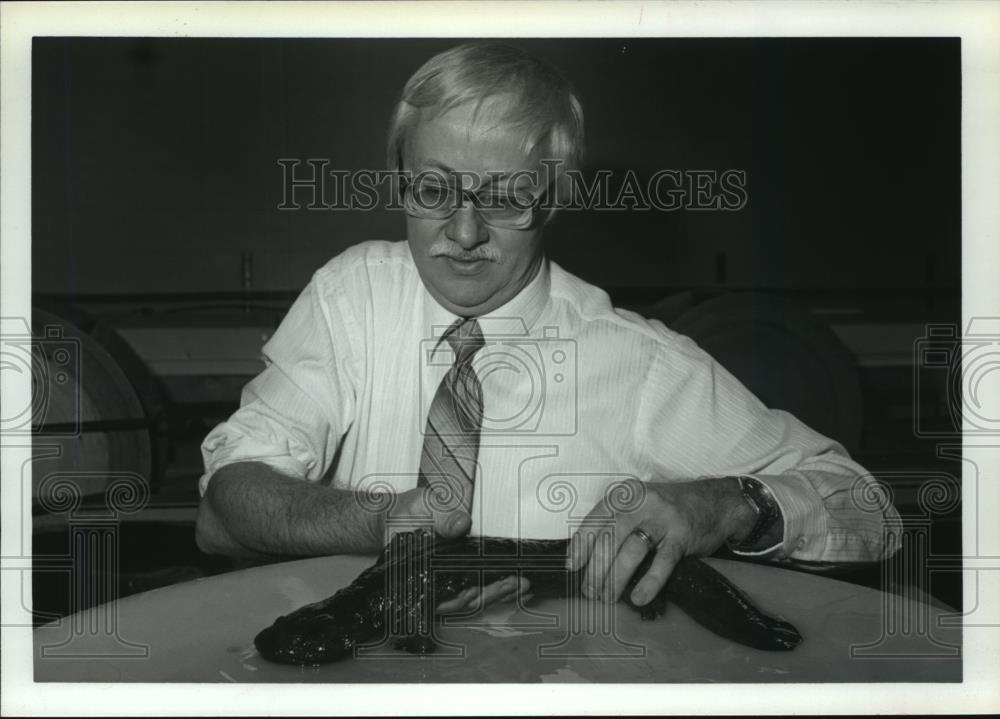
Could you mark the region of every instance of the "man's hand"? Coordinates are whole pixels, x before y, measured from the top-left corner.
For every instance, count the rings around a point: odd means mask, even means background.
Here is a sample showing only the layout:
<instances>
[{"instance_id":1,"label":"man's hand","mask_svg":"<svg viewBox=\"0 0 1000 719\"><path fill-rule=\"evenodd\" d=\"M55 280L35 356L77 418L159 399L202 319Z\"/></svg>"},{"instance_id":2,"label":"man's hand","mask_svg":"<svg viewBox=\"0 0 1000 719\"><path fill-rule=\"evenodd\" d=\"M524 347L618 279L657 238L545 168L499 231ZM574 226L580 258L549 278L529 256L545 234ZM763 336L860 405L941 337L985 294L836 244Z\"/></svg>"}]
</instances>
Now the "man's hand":
<instances>
[{"instance_id":1,"label":"man's hand","mask_svg":"<svg viewBox=\"0 0 1000 719\"><path fill-rule=\"evenodd\" d=\"M568 553L568 567L572 570L585 569L582 585L584 596L608 602L617 601L636 569L650 551L655 548L657 552L648 570L633 590L631 598L636 605L647 604L666 583L678 561L685 555L709 555L730 538L740 539L750 532L756 519L754 511L744 499L737 478L728 477L675 483L659 483L630 480L613 485L592 510L584 524L572 537ZM635 532L639 528L651 538L652 547Z\"/></svg>"},{"instance_id":2,"label":"man's hand","mask_svg":"<svg viewBox=\"0 0 1000 719\"><path fill-rule=\"evenodd\" d=\"M471 518L468 513L459 508L441 508L433 499L431 487L419 487L414 489L399 493L389 498L391 504L385 520L384 532L380 541L385 545L396 533L423 529L447 538L455 538L463 536L468 533L471 527Z\"/></svg>"},{"instance_id":3,"label":"man's hand","mask_svg":"<svg viewBox=\"0 0 1000 719\"><path fill-rule=\"evenodd\" d=\"M437 609L440 614L460 614L473 613L496 602L507 602L514 601L519 595L523 596L527 594L530 582L522 577L511 576L482 588L476 587L470 587L451 600L440 604Z\"/></svg>"},{"instance_id":4,"label":"man's hand","mask_svg":"<svg viewBox=\"0 0 1000 719\"><path fill-rule=\"evenodd\" d=\"M444 510L436 505L431 496L432 489L428 487L419 487L398 494L386 518L384 540L386 544L395 533L422 529L433 531L441 537L454 538L464 536L471 529L471 516L459 509ZM445 614L462 614L475 612L495 602L510 601L528 592L529 581L512 576L482 588L471 587L452 599L438 606L438 612Z\"/></svg>"}]
</instances>

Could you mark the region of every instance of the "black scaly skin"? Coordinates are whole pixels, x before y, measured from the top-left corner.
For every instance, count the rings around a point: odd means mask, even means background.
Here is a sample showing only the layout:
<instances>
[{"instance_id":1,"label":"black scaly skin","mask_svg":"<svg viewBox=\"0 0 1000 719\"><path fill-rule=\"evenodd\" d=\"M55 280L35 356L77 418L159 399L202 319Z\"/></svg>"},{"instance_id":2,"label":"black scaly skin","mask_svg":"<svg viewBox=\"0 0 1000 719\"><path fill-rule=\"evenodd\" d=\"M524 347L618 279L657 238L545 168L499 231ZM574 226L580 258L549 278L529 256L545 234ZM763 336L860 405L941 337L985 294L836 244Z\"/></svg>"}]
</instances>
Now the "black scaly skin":
<instances>
[{"instance_id":1,"label":"black scaly skin","mask_svg":"<svg viewBox=\"0 0 1000 719\"><path fill-rule=\"evenodd\" d=\"M482 586L519 573L530 581L532 594L540 598L579 596L583 572L570 572L564 567L569 540L518 540L491 538L432 539L427 532L396 534L375 564L363 572L351 585L322 600L281 617L255 637L255 646L262 657L273 662L302 665L328 663L352 654L356 646L389 636L394 647L417 653L434 652L435 644L432 635L434 608L472 586ZM793 625L760 612L743 592L703 561L689 557L680 560L665 587L647 604L638 608L628 597L638 580L644 575L654 556L649 554L626 586L623 601L638 611L642 619L651 620L663 615L668 602L674 603L698 623L722 637L760 650L791 650L803 640Z\"/></svg>"}]
</instances>

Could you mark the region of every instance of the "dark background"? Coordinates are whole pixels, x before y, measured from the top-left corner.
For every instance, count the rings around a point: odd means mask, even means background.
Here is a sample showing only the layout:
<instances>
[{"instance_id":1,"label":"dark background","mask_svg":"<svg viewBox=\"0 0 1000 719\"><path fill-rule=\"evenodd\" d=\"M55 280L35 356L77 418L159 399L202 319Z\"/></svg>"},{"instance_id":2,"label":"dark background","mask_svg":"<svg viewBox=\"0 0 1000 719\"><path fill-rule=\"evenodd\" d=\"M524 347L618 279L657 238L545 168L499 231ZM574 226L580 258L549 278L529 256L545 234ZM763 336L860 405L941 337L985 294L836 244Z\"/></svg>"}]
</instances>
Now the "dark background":
<instances>
[{"instance_id":1,"label":"dark background","mask_svg":"<svg viewBox=\"0 0 1000 719\"><path fill-rule=\"evenodd\" d=\"M961 44L956 38L772 39L610 39L508 40L555 62L579 89L588 122L585 174L604 169L645 177L662 168L746 171L748 206L738 211L563 212L547 230L547 253L566 269L608 290L618 303L674 323L708 347L713 341L682 313L738 292L736 305L758 307L754 328L770 317L780 328L759 331L760 348L733 335L718 346L719 358L770 405L788 408L849 447L854 455L895 490L897 504L906 516L925 516L915 496L927 478L959 476L959 460L937 457L937 444L955 431L947 406L954 389L936 377L915 390L915 356L929 324L960 321ZM128 411L139 424L117 429L85 424L83 430L132 443L135 470L152 484L149 510L127 530L136 540L124 543L120 589L129 592L228 567L200 556L191 540L201 437L238 405L240 387L260 368L258 350L313 271L347 246L369 239L403 239L403 215L386 211L277 210L284 194L279 158L323 158L342 170L383 169L386 122L407 77L431 55L460 41L453 39L245 39L34 38L32 74L33 301L80 331L85 351L112 356L137 399ZM958 504L934 517L933 553L959 554ZM39 510L37 550L59 553L66 546L65 521ZM110 447L66 460L72 467L119 468L127 451ZM933 580L931 591L954 605L960 602L957 574ZM99 419L121 415L86 378ZM791 336L784 363L764 356ZM748 371L729 364L727 350L750 357ZM838 354L823 371L806 367ZM65 596L53 587L35 596Z\"/></svg>"},{"instance_id":2,"label":"dark background","mask_svg":"<svg viewBox=\"0 0 1000 719\"><path fill-rule=\"evenodd\" d=\"M516 41L557 64L578 88L586 110L588 167L649 174L659 168L746 170L749 205L740 212L581 213L561 216L549 234L549 254L567 269L601 286L709 286L717 283L716 253L728 255L726 285L763 288L843 290L956 290L959 285L960 68L958 39L625 39ZM279 158L328 158L335 169L382 169L388 116L408 75L433 54L456 40L243 40L54 38L35 40L33 77L34 253L45 269L33 274L36 292L80 294L237 291L243 289L242 254L254 253L253 289L298 291L314 269L345 247L366 239L403 237L400 213L277 210L283 191Z\"/></svg>"}]
</instances>

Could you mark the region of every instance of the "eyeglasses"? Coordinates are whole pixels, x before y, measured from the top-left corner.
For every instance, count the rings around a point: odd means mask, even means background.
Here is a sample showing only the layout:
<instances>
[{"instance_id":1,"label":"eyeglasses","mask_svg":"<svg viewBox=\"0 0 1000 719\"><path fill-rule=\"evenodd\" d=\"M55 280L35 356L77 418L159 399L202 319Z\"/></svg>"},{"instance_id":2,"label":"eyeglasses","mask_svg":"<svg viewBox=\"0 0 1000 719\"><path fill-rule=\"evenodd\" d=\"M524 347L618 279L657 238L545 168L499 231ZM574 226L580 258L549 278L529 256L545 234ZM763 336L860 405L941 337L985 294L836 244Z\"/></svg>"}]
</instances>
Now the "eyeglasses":
<instances>
[{"instance_id":1,"label":"eyeglasses","mask_svg":"<svg viewBox=\"0 0 1000 719\"><path fill-rule=\"evenodd\" d=\"M537 197L521 193L484 189L477 192L454 187L431 175L418 175L414 180L402 174L400 181L404 209L411 216L428 219L448 219L468 200L485 223L495 227L509 229L527 229L535 223L537 210L547 198L551 184Z\"/></svg>"}]
</instances>

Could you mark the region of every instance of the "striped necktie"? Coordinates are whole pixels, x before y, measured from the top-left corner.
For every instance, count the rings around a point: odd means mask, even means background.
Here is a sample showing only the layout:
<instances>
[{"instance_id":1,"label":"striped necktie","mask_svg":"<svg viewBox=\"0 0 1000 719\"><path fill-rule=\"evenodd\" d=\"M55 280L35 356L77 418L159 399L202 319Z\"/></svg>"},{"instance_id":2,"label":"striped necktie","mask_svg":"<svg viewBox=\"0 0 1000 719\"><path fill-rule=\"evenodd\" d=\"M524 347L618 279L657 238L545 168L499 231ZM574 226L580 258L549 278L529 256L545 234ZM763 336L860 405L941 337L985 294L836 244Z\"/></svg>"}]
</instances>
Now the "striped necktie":
<instances>
[{"instance_id":1,"label":"striped necktie","mask_svg":"<svg viewBox=\"0 0 1000 719\"><path fill-rule=\"evenodd\" d=\"M420 464L418 486L429 486L433 489L429 501L435 511L448 512L460 509L471 515L472 502L483 412L483 401L481 384L472 366L473 357L485 344L480 327L475 319L458 319L443 336L454 350L455 360L436 392L429 409Z\"/></svg>"}]
</instances>

